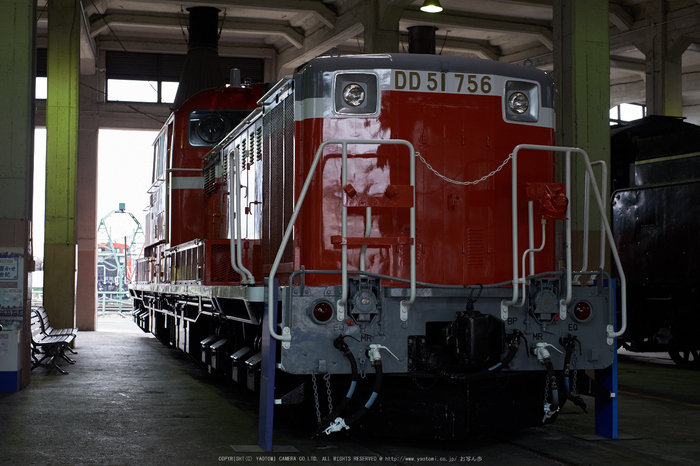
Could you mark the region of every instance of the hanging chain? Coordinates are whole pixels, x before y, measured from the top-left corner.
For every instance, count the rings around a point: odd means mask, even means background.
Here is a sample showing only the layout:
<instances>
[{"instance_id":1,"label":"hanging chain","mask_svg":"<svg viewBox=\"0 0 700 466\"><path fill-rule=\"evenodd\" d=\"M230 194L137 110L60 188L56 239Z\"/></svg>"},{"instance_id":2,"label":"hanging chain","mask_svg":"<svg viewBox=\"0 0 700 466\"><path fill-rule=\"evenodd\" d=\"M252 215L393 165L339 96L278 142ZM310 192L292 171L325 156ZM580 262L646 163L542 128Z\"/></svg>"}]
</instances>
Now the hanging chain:
<instances>
[{"instance_id":1,"label":"hanging chain","mask_svg":"<svg viewBox=\"0 0 700 466\"><path fill-rule=\"evenodd\" d=\"M430 170L437 176L447 182L459 185L475 185L493 176L503 168L512 158L513 154L509 154L509 155L501 164L501 165L491 172L474 181L459 181L451 179L441 174L428 163L418 151L414 154L416 154L419 158L426 166Z\"/></svg>"},{"instance_id":2,"label":"hanging chain","mask_svg":"<svg viewBox=\"0 0 700 466\"><path fill-rule=\"evenodd\" d=\"M320 406L318 393L318 389L316 379L316 375L313 371L311 375L312 381L313 392L315 403L315 407L318 424L320 426L322 422L320 410Z\"/></svg>"},{"instance_id":3,"label":"hanging chain","mask_svg":"<svg viewBox=\"0 0 700 466\"><path fill-rule=\"evenodd\" d=\"M547 400L548 400L549 391L550 383L549 376L547 376L546 381L545 389L544 394L544 406L547 407L548 407L549 404Z\"/></svg>"},{"instance_id":4,"label":"hanging chain","mask_svg":"<svg viewBox=\"0 0 700 466\"><path fill-rule=\"evenodd\" d=\"M329 411L329 417L333 412L333 404L331 391L330 378L330 373L326 373L325 375L324 373L324 380L326 381L327 395Z\"/></svg>"}]
</instances>

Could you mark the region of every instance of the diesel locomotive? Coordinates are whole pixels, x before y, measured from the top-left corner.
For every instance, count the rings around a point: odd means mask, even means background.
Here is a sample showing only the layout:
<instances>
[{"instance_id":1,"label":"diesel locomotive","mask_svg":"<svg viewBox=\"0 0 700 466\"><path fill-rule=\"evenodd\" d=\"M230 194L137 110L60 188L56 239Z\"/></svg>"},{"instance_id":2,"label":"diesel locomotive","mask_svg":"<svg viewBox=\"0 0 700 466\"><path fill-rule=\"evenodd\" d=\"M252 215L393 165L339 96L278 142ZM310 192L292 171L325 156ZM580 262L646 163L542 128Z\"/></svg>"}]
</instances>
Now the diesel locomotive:
<instances>
[{"instance_id":1,"label":"diesel locomotive","mask_svg":"<svg viewBox=\"0 0 700 466\"><path fill-rule=\"evenodd\" d=\"M560 162L569 171L572 156L588 160L583 150L554 147L554 86L548 75L533 68L469 58L402 54L319 57L266 91L256 85L205 91L190 98L169 120L155 142L154 174L147 223L147 246L131 287L137 323L165 343L183 350L212 372L254 390L259 389L265 309L279 309L265 324L280 346L274 356L279 380L275 395L282 404L314 399L319 432L331 433L351 427L391 426L383 433L430 425L433 436L446 437L491 428L513 428L551 422L568 399L583 407L585 370L609 368L615 353L615 288L603 270L573 271L571 263L571 192L568 174L564 183L556 182L555 165Z\"/></svg>"}]
</instances>

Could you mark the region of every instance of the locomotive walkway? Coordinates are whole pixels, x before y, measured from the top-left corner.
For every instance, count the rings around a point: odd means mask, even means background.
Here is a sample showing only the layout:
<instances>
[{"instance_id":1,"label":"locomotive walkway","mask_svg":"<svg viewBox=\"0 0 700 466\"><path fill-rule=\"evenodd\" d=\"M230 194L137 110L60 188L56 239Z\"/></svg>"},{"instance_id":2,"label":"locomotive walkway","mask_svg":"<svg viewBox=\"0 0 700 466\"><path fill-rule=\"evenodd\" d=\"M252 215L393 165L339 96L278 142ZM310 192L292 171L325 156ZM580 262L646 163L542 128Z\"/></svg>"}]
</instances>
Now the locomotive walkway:
<instances>
[{"instance_id":1,"label":"locomotive walkway","mask_svg":"<svg viewBox=\"0 0 700 466\"><path fill-rule=\"evenodd\" d=\"M308 426L297 424L297 418L275 419L275 444L283 450L267 454L240 448L257 445L256 399L248 393L212 380L178 352L167 348L125 318L100 318L98 332L80 332L76 340L77 364L71 366L69 376L43 368L34 369L31 386L17 393L0 393L0 465L141 465L198 465L243 463L332 464L344 465L395 464L426 465L479 463L493 465L510 464L533 465L632 465L695 464L700 455L700 371L681 370L663 358L621 356L619 376L620 392L620 440L589 440L586 436L593 433L592 400L588 399L589 415L569 405L553 426L533 428L502 438L484 437L462 443L419 442L340 435L310 440Z\"/></svg>"}]
</instances>

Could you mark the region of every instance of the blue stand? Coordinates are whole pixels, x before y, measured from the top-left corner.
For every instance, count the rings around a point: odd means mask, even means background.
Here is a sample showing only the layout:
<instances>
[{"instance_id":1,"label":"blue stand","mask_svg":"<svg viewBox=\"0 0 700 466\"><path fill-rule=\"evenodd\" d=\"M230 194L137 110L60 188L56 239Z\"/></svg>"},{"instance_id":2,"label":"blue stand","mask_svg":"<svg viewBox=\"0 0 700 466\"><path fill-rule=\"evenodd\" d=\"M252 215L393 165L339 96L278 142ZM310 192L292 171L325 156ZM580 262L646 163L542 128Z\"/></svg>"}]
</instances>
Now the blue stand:
<instances>
[{"instance_id":1,"label":"blue stand","mask_svg":"<svg viewBox=\"0 0 700 466\"><path fill-rule=\"evenodd\" d=\"M270 336L268 319L272 319L275 324L277 320L278 300L278 280L275 278L273 289L274 296L272 309L268 309L268 301L267 297L268 283L267 277L264 283L266 292L262 327L263 331L262 340L262 353L260 387L259 420L259 430L258 444L261 449L266 452L272 452L273 426L275 374L277 348L278 342Z\"/></svg>"},{"instance_id":2,"label":"blue stand","mask_svg":"<svg viewBox=\"0 0 700 466\"><path fill-rule=\"evenodd\" d=\"M617 352L617 339L613 341L614 349L613 364L608 368L595 371L595 380L600 383L614 395L613 397L604 399L600 398L595 398L595 432L597 435L613 439L618 439L618 378L617 367L618 363ZM613 291L613 324L616 328L617 305L616 296L616 281L612 279L611 284Z\"/></svg>"}]
</instances>

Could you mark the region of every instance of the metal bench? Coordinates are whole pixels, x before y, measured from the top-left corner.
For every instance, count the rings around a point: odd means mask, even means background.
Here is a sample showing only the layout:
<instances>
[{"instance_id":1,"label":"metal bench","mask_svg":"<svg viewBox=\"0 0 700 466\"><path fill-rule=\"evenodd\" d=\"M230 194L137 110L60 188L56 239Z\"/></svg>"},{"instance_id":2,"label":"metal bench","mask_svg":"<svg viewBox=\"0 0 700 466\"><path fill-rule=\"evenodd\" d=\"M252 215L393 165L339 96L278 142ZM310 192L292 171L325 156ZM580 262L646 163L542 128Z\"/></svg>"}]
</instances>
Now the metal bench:
<instances>
[{"instance_id":1,"label":"metal bench","mask_svg":"<svg viewBox=\"0 0 700 466\"><path fill-rule=\"evenodd\" d=\"M75 339L75 334L65 335L49 335L44 332L39 311L33 308L31 322L31 342L33 363L32 368L33 369L40 365L49 366L57 369L64 374L68 374L68 372L62 369L57 363L56 358L62 358L70 364L76 363L64 353L66 349L70 349L68 345Z\"/></svg>"},{"instance_id":2,"label":"metal bench","mask_svg":"<svg viewBox=\"0 0 700 466\"><path fill-rule=\"evenodd\" d=\"M41 325L43 333L50 336L73 335L74 337L77 336L78 328L63 328L59 329L53 328L50 324L49 317L47 311L42 307L33 309L38 313L41 321ZM71 347L66 348L73 354L78 354Z\"/></svg>"}]
</instances>

